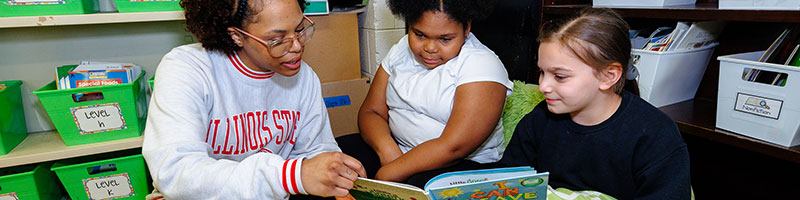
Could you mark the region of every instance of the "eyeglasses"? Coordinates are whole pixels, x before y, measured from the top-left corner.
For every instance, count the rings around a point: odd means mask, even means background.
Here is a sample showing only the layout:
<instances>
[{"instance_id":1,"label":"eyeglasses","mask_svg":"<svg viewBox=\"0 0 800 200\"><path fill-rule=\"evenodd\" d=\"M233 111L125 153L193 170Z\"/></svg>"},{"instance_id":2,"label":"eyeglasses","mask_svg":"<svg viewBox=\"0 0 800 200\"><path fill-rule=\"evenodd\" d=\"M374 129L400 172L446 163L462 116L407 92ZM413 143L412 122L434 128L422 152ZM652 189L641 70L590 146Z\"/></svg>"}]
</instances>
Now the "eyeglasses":
<instances>
[{"instance_id":1,"label":"eyeglasses","mask_svg":"<svg viewBox=\"0 0 800 200\"><path fill-rule=\"evenodd\" d=\"M298 31L295 31L294 37L286 37L265 41L259 38L254 35L236 27L233 27L234 29L247 36L252 38L266 47L271 57L280 57L286 55L292 47L295 39L303 46L310 41L315 31L315 24L312 20L305 16L303 16L305 20L302 25L302 29Z\"/></svg>"}]
</instances>

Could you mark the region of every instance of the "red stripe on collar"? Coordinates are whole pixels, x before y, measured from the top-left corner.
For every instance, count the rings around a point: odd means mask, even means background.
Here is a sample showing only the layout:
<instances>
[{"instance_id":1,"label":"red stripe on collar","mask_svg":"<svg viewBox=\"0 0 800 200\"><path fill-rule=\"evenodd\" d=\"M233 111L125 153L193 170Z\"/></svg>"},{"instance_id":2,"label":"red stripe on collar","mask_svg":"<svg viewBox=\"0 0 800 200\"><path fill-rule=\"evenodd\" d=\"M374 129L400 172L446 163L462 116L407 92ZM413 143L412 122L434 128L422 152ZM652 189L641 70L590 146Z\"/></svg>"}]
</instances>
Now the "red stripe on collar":
<instances>
[{"instance_id":1,"label":"red stripe on collar","mask_svg":"<svg viewBox=\"0 0 800 200\"><path fill-rule=\"evenodd\" d=\"M254 71L248 68L243 64L241 62L238 56L239 55L233 55L235 56L228 55L228 57L230 61L239 72L248 77L255 79L266 79L272 77L275 73L271 71L267 72L260 72Z\"/></svg>"}]
</instances>

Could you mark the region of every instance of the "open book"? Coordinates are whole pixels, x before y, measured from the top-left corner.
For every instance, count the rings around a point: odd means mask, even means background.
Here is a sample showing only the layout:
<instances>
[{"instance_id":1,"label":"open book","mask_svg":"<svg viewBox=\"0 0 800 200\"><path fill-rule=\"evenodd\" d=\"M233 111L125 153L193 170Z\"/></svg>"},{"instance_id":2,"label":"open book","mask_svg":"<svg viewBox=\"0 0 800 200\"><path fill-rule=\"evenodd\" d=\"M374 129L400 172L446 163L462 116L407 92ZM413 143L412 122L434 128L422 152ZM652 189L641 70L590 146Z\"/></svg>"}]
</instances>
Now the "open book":
<instances>
[{"instance_id":1,"label":"open book","mask_svg":"<svg viewBox=\"0 0 800 200\"><path fill-rule=\"evenodd\" d=\"M495 199L521 200L526 199L546 199L549 176L549 172L537 173L532 167L513 167L511 168L504 168L464 171L445 173L431 179L426 185L424 190L411 185L399 183L362 178L355 181L354 187L350 190L350 194L357 200L376 200L380 199L393 200L438 200Z\"/></svg>"}]
</instances>

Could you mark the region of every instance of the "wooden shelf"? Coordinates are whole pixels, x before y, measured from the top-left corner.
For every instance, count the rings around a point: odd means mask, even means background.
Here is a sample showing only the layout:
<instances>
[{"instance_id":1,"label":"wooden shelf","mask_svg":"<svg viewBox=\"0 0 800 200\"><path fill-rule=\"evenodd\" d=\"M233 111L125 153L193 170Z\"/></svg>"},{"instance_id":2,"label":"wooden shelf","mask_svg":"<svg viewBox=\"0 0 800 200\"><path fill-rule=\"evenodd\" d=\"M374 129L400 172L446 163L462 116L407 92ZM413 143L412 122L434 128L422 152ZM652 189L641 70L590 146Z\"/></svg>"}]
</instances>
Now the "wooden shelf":
<instances>
[{"instance_id":1,"label":"wooden shelf","mask_svg":"<svg viewBox=\"0 0 800 200\"><path fill-rule=\"evenodd\" d=\"M90 24L128 23L133 22L144 22L165 21L184 20L184 16L183 11L166 11L164 12L147 12L125 13L99 13L91 14L69 15L39 16L9 17L0 17L0 28L38 27L43 26L83 25Z\"/></svg>"},{"instance_id":2,"label":"wooden shelf","mask_svg":"<svg viewBox=\"0 0 800 200\"><path fill-rule=\"evenodd\" d=\"M770 22L775 22L796 23L800 22L800 11L786 10L736 10L718 9L716 3L699 3L696 5L690 5L646 8L612 8L624 17L631 18L665 19L688 20L714 20L737 21ZM544 15L570 15L575 13L581 9L592 6L589 4L578 4L574 5L547 5L543 7L542 11Z\"/></svg>"},{"instance_id":3,"label":"wooden shelf","mask_svg":"<svg viewBox=\"0 0 800 200\"><path fill-rule=\"evenodd\" d=\"M103 142L80 145L70 146L65 145L57 132L53 131L48 132L30 133L19 145L6 155L0 156L0 168L56 160L110 152L129 149L138 148L142 146L143 136Z\"/></svg>"},{"instance_id":4,"label":"wooden shelf","mask_svg":"<svg viewBox=\"0 0 800 200\"><path fill-rule=\"evenodd\" d=\"M715 128L716 118L716 103L708 100L695 99L659 108L674 120L675 120L680 130L684 134L689 134L697 136L720 143L740 148L796 163L800 163L800 145L789 147L784 147L746 136Z\"/></svg>"}]
</instances>

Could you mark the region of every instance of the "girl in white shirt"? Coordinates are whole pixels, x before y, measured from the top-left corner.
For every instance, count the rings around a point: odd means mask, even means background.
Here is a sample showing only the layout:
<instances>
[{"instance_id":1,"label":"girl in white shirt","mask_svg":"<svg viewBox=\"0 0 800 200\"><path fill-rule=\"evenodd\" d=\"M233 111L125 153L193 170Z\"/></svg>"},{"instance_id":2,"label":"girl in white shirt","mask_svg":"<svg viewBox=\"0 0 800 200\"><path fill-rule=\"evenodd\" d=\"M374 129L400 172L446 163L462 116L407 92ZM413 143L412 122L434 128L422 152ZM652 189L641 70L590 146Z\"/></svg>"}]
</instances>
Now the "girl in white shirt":
<instances>
[{"instance_id":1,"label":"girl in white shirt","mask_svg":"<svg viewBox=\"0 0 800 200\"><path fill-rule=\"evenodd\" d=\"M374 172L377 179L393 181L404 181L421 187L433 176L449 171L481 168L481 164L495 162L502 157L502 126L499 121L503 108L506 95L510 93L512 84L503 65L497 56L470 33L471 23L491 13L495 1L451 0L435 0L417 1L389 0L388 4L393 13L403 18L407 22L408 34L393 46L382 62L374 78L368 95L359 113L359 125L363 139L377 155L381 164L377 172L366 164L368 173Z\"/></svg>"}]
</instances>

